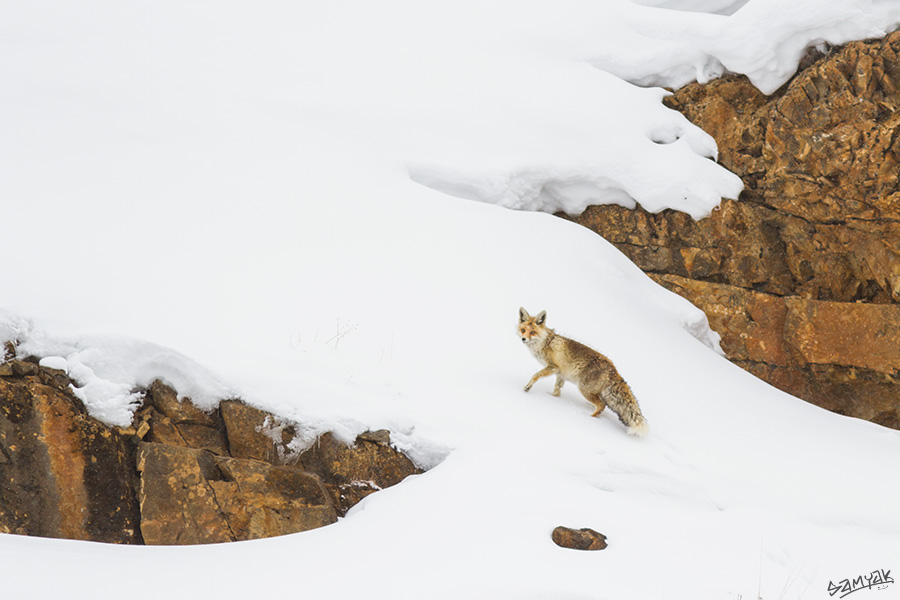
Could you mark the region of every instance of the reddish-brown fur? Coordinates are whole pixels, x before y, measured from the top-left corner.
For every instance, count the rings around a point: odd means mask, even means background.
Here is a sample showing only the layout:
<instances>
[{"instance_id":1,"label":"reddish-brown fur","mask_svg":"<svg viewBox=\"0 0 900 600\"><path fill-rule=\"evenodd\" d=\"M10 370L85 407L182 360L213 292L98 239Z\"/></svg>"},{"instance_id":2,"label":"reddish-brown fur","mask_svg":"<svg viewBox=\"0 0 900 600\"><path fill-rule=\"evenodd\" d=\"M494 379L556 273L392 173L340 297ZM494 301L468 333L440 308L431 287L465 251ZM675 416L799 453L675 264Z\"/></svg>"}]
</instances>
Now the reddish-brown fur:
<instances>
[{"instance_id":1,"label":"reddish-brown fur","mask_svg":"<svg viewBox=\"0 0 900 600\"><path fill-rule=\"evenodd\" d=\"M520 307L518 331L519 336L534 356L544 367L533 376L523 389L528 392L539 378L556 375L553 395L558 397L566 380L575 383L584 397L596 407L591 416L597 416L608 406L618 417L632 435L643 435L647 430L647 423L630 388L607 357L585 345L560 335L545 325L546 310L533 317Z\"/></svg>"}]
</instances>

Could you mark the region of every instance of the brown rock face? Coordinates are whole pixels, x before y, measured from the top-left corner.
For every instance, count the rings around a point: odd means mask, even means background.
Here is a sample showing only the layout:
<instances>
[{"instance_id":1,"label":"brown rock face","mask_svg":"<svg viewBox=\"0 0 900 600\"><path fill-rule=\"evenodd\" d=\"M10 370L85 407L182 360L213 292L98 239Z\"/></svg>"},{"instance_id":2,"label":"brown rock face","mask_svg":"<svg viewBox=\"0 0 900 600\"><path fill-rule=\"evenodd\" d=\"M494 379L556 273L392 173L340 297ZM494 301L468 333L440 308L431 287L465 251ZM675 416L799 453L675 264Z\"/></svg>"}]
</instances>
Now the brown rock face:
<instances>
[{"instance_id":1,"label":"brown rock face","mask_svg":"<svg viewBox=\"0 0 900 600\"><path fill-rule=\"evenodd\" d=\"M138 469L141 473L140 501L142 534L146 544L199 544L263 538L308 530L335 522L337 517L329 496L317 476L294 469L273 466L259 461L219 457L208 451L161 444L141 443L138 454Z\"/></svg>"},{"instance_id":2,"label":"brown rock face","mask_svg":"<svg viewBox=\"0 0 900 600\"><path fill-rule=\"evenodd\" d=\"M196 544L255 539L299 532L330 524L369 493L395 484L419 470L403 455L391 447L388 431L366 432L352 448L336 442L326 433L301 461L286 449L294 428L271 415L232 399L222 403L221 410L203 412L159 381L146 390L145 403L130 427L112 429L89 417L71 390L68 375L30 362L14 360L0 364L0 532L118 543Z\"/></svg>"},{"instance_id":3,"label":"brown rock face","mask_svg":"<svg viewBox=\"0 0 900 600\"><path fill-rule=\"evenodd\" d=\"M723 346L730 359L784 390L829 409L896 427L900 402L898 341L900 314L900 113L900 32L881 40L851 43L827 56L809 56L806 67L790 83L768 98L742 77L729 77L703 85L693 84L678 91L666 102L716 138L722 164L742 177L746 187L739 201L726 201L709 217L696 223L688 216L671 210L656 214L610 206L591 207L574 220L603 235L645 271L662 276L659 281L706 310L713 328L723 336Z\"/></svg>"},{"instance_id":4,"label":"brown rock face","mask_svg":"<svg viewBox=\"0 0 900 600\"><path fill-rule=\"evenodd\" d=\"M727 356L738 365L775 386L832 411L865 419L900 430L897 409L900 404L900 388L890 365L897 353L900 330L899 314L892 305L834 303L793 297L779 297L734 286L693 280L673 275L650 275L655 281L688 299L707 314L712 328L722 335L721 345Z\"/></svg>"},{"instance_id":5,"label":"brown rock face","mask_svg":"<svg viewBox=\"0 0 900 600\"><path fill-rule=\"evenodd\" d=\"M221 430L222 426L215 414L210 414L200 410L188 401L179 400L175 391L157 380L148 389L145 402L149 407L145 413L149 436L145 438L146 441L181 446L204 449L218 455L228 455L225 438Z\"/></svg>"},{"instance_id":6,"label":"brown rock face","mask_svg":"<svg viewBox=\"0 0 900 600\"><path fill-rule=\"evenodd\" d=\"M551 535L553 542L561 547L579 550L602 550L607 547L606 536L590 528L575 529L559 526L554 529Z\"/></svg>"},{"instance_id":7,"label":"brown rock face","mask_svg":"<svg viewBox=\"0 0 900 600\"><path fill-rule=\"evenodd\" d=\"M266 461L276 464L282 464L290 458L286 447L295 434L292 427L284 427L275 416L235 400L221 402L220 408L232 455L236 457ZM272 430L275 425L282 425L278 441L265 433Z\"/></svg>"},{"instance_id":8,"label":"brown rock face","mask_svg":"<svg viewBox=\"0 0 900 600\"><path fill-rule=\"evenodd\" d=\"M211 482L220 506L236 539L256 539L309 530L337 522L337 514L327 491L317 475L292 468L280 467L257 461L241 459L217 458L217 464L225 480Z\"/></svg>"},{"instance_id":9,"label":"brown rock face","mask_svg":"<svg viewBox=\"0 0 900 600\"><path fill-rule=\"evenodd\" d=\"M133 489L135 481L133 448L127 439L86 414L81 403L60 383L59 373L30 363L12 362L7 376L0 378L0 531L38 536L121 543L140 543L139 512Z\"/></svg>"},{"instance_id":10,"label":"brown rock face","mask_svg":"<svg viewBox=\"0 0 900 600\"><path fill-rule=\"evenodd\" d=\"M360 434L353 446L347 446L335 440L331 434L323 434L312 447L299 456L299 462L305 469L321 474L340 514L346 514L347 510L371 493L398 483L410 475L420 473L410 459L390 446L389 433L385 430Z\"/></svg>"},{"instance_id":11,"label":"brown rock face","mask_svg":"<svg viewBox=\"0 0 900 600\"><path fill-rule=\"evenodd\" d=\"M232 541L234 537L218 504L210 480L222 479L211 453L182 447L148 443L141 444L138 456L137 468L141 475L140 489L141 529L146 544L194 544Z\"/></svg>"}]
</instances>

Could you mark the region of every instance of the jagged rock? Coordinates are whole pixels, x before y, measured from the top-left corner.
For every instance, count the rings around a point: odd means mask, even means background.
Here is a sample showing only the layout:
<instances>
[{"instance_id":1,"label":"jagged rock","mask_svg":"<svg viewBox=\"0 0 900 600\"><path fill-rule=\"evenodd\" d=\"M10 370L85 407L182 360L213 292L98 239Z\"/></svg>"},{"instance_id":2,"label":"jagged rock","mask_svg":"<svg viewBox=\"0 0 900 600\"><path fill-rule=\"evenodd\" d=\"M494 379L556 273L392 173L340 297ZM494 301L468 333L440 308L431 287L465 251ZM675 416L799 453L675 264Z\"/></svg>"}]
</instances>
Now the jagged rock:
<instances>
[{"instance_id":1,"label":"jagged rock","mask_svg":"<svg viewBox=\"0 0 900 600\"><path fill-rule=\"evenodd\" d=\"M304 469L319 474L332 495L336 507L341 515L346 514L347 510L368 495L381 489L395 485L410 475L420 473L410 459L390 446L389 439L385 442L383 433L367 432L358 437L354 445L348 446L339 442L329 433L321 435L313 446L300 455L299 463ZM373 436L379 441L370 441Z\"/></svg>"},{"instance_id":2,"label":"jagged rock","mask_svg":"<svg viewBox=\"0 0 900 600\"><path fill-rule=\"evenodd\" d=\"M175 390L157 380L149 388L146 395L146 403L150 406L143 412L148 426L146 441L169 444L207 450L219 455L228 455L225 438L215 414L202 411L191 403L190 399L179 399Z\"/></svg>"},{"instance_id":3,"label":"jagged rock","mask_svg":"<svg viewBox=\"0 0 900 600\"><path fill-rule=\"evenodd\" d=\"M149 442L173 445L178 446L190 447L184 439L176 427L174 422L168 417L151 407L142 411L139 416L140 424L135 427L136 433L141 439Z\"/></svg>"},{"instance_id":4,"label":"jagged rock","mask_svg":"<svg viewBox=\"0 0 900 600\"><path fill-rule=\"evenodd\" d=\"M760 378L828 410L873 421L889 427L900 428L900 387L892 366L900 361L900 306L828 302L754 292L735 286L698 281L672 275L650 275L655 281L688 299L707 314L711 327L721 335L721 346L731 360Z\"/></svg>"},{"instance_id":5,"label":"jagged rock","mask_svg":"<svg viewBox=\"0 0 900 600\"><path fill-rule=\"evenodd\" d=\"M316 475L288 467L280 467L253 460L226 458L217 458L217 465L227 480L211 482L219 505L236 539L241 540L262 538L299 532L324 526L336 522L337 515L327 491Z\"/></svg>"},{"instance_id":6,"label":"jagged rock","mask_svg":"<svg viewBox=\"0 0 900 600\"><path fill-rule=\"evenodd\" d=\"M120 543L193 544L253 539L299 532L329 524L367 494L396 483L417 470L405 456L390 447L390 432L383 430L363 433L352 449L332 441L330 434L322 437L317 448L307 454L307 463L330 481L327 487L318 474L305 471L285 449L294 436L293 428L271 415L234 400L223 402L222 413L202 411L158 381L146 392L146 403L129 427L110 428L88 416L79 400L71 392L71 382L65 372L47 368L28 360L0 363L0 532ZM229 457L229 444L236 452L265 459ZM294 467L271 464L290 458ZM277 445L269 435L282 435Z\"/></svg>"},{"instance_id":7,"label":"jagged rock","mask_svg":"<svg viewBox=\"0 0 900 600\"><path fill-rule=\"evenodd\" d=\"M792 297L781 297L747 290L736 286L698 281L671 275L651 275L657 282L687 298L707 314L711 325L722 337L722 349L734 360L764 363L772 366L823 365L838 365L874 371L887 375L894 375L900 363L900 305L829 302Z\"/></svg>"},{"instance_id":8,"label":"jagged rock","mask_svg":"<svg viewBox=\"0 0 900 600\"><path fill-rule=\"evenodd\" d=\"M140 500L143 538L146 544L198 544L253 539L299 532L333 523L338 519L328 494L316 476L286 467L278 467L258 461L220 457L206 451L154 443L141 443L138 452L138 469L141 474Z\"/></svg>"},{"instance_id":9,"label":"jagged rock","mask_svg":"<svg viewBox=\"0 0 900 600\"><path fill-rule=\"evenodd\" d=\"M168 417L175 423L193 423L213 427L217 426L210 414L196 407L189 398L179 399L176 390L156 379L147 390L146 399L146 404L153 406L162 414Z\"/></svg>"},{"instance_id":10,"label":"jagged rock","mask_svg":"<svg viewBox=\"0 0 900 600\"><path fill-rule=\"evenodd\" d=\"M43 374L56 380L60 373L46 372L34 364L15 362L11 365L15 375L0 378L0 529L8 532L39 536L119 543L140 543L138 503L134 493L134 451L128 440L86 414L80 402L66 390L40 382Z\"/></svg>"},{"instance_id":11,"label":"jagged rock","mask_svg":"<svg viewBox=\"0 0 900 600\"><path fill-rule=\"evenodd\" d=\"M224 434L217 429L201 425L190 423L177 423L176 428L188 447L208 450L218 455L227 455L228 453L225 443Z\"/></svg>"},{"instance_id":12,"label":"jagged rock","mask_svg":"<svg viewBox=\"0 0 900 600\"><path fill-rule=\"evenodd\" d=\"M321 477L330 493L338 513L342 515L367 495L400 482L409 475L420 472L407 457L390 446L390 433L386 430L370 431L360 434L354 445L350 446L337 442L330 433L323 434L310 448L298 456L287 447L295 435L294 427L281 421L273 415L235 400L223 401L220 408L232 456L259 460L277 465L296 465Z\"/></svg>"},{"instance_id":13,"label":"jagged rock","mask_svg":"<svg viewBox=\"0 0 900 600\"><path fill-rule=\"evenodd\" d=\"M792 297L784 300L788 308L785 326L785 340L800 362L806 364L830 365L836 364L862 368L892 375L900 368L900 306L871 304L826 302Z\"/></svg>"},{"instance_id":14,"label":"jagged rock","mask_svg":"<svg viewBox=\"0 0 900 600\"><path fill-rule=\"evenodd\" d=\"M226 432L231 455L240 458L247 458L279 464L289 460L289 454L285 448L294 436L293 428L285 427L280 433L281 441L277 442L268 434L279 421L274 415L247 405L237 400L226 400L219 405Z\"/></svg>"},{"instance_id":15,"label":"jagged rock","mask_svg":"<svg viewBox=\"0 0 900 600\"><path fill-rule=\"evenodd\" d=\"M706 86L692 85L678 91L668 102L717 139L722 164L742 177L748 187L740 202L755 209L741 220L752 228L729 231L720 217L715 217L703 228L711 248L716 240L725 240L732 256L759 263L761 236L751 235L753 224L768 222L773 251L780 258L765 273L780 276L779 284L786 288L765 291L822 300L888 303L900 300L900 141L900 115L895 111L900 102L900 33L894 33L881 40L851 43L827 57L821 57L772 97L761 96L743 77L730 77ZM731 111L731 117L723 122L722 110ZM742 285L729 277L726 283Z\"/></svg>"},{"instance_id":16,"label":"jagged rock","mask_svg":"<svg viewBox=\"0 0 900 600\"><path fill-rule=\"evenodd\" d=\"M778 367L765 364L735 361L741 367L780 389L796 390L798 396L804 398L821 407L839 414L857 417L894 429L900 429L900 387L895 377L871 371L836 365L819 365Z\"/></svg>"},{"instance_id":17,"label":"jagged rock","mask_svg":"<svg viewBox=\"0 0 900 600\"><path fill-rule=\"evenodd\" d=\"M726 200L707 218L695 223L688 215L669 210L656 214L610 206L592 207L572 219L602 234L646 272L731 287L702 289L710 298L699 299L700 289L684 281L669 286L705 307L730 359L790 393L853 416L879 415L882 423L894 422L899 404L882 410L900 391L887 391L900 368L897 352L894 306L900 301L900 112L900 31L879 40L851 43L825 56L811 56L800 73L771 97L760 94L744 76L730 76L705 84L687 85L665 100L668 106L679 110L718 141L720 163L741 176L746 188L738 202ZM797 298L789 315L787 297ZM866 310L860 306L883 305L884 309ZM727 321L729 330L716 328Z\"/></svg>"},{"instance_id":18,"label":"jagged rock","mask_svg":"<svg viewBox=\"0 0 900 600\"><path fill-rule=\"evenodd\" d=\"M46 367L40 367L38 375L41 382L58 390L64 392L68 392L72 383L70 379L65 371Z\"/></svg>"},{"instance_id":19,"label":"jagged rock","mask_svg":"<svg viewBox=\"0 0 900 600\"><path fill-rule=\"evenodd\" d=\"M138 451L137 466L141 479L139 496L141 517L141 530L145 543L154 545L161 544L197 544L233 541L235 538L216 500L215 493L209 482L223 478L216 465L213 454L205 451L154 443L141 443Z\"/></svg>"},{"instance_id":20,"label":"jagged rock","mask_svg":"<svg viewBox=\"0 0 900 600\"><path fill-rule=\"evenodd\" d=\"M38 364L31 362L18 360L14 360L7 363L12 371L12 375L19 377L36 376L40 374L40 368Z\"/></svg>"},{"instance_id":21,"label":"jagged rock","mask_svg":"<svg viewBox=\"0 0 900 600\"><path fill-rule=\"evenodd\" d=\"M362 432L357 437L357 441L368 441L383 445L390 445L391 442L389 430L384 429Z\"/></svg>"},{"instance_id":22,"label":"jagged rock","mask_svg":"<svg viewBox=\"0 0 900 600\"><path fill-rule=\"evenodd\" d=\"M722 336L720 345L730 359L763 363L784 367L792 362L783 334L787 315L787 307L783 298L730 285L712 283L671 275L650 275L656 282L686 298L706 313L711 327Z\"/></svg>"},{"instance_id":23,"label":"jagged rock","mask_svg":"<svg viewBox=\"0 0 900 600\"><path fill-rule=\"evenodd\" d=\"M574 529L562 526L558 526L553 531L551 536L554 543L561 547L579 550L602 550L607 547L606 536L590 528Z\"/></svg>"},{"instance_id":24,"label":"jagged rock","mask_svg":"<svg viewBox=\"0 0 900 600\"><path fill-rule=\"evenodd\" d=\"M145 430L139 426L136 432L138 436L146 441L206 450L219 455L228 455L223 433L215 428L193 423L177 423L167 416L151 408L146 413Z\"/></svg>"}]
</instances>

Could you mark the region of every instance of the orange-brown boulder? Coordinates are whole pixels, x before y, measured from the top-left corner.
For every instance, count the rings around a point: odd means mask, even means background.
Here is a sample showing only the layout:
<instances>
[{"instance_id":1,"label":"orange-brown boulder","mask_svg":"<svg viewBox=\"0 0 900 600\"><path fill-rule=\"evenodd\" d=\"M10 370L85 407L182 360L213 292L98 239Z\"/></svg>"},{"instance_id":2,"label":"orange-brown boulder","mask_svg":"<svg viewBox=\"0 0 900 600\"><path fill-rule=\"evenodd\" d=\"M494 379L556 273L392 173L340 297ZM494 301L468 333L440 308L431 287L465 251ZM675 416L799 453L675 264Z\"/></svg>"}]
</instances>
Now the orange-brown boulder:
<instances>
[{"instance_id":1,"label":"orange-brown boulder","mask_svg":"<svg viewBox=\"0 0 900 600\"><path fill-rule=\"evenodd\" d=\"M134 450L128 439L87 415L82 404L69 390L65 373L42 368L31 362L14 361L5 364L0 376L0 532L116 543L140 543L138 503L134 491Z\"/></svg>"}]
</instances>

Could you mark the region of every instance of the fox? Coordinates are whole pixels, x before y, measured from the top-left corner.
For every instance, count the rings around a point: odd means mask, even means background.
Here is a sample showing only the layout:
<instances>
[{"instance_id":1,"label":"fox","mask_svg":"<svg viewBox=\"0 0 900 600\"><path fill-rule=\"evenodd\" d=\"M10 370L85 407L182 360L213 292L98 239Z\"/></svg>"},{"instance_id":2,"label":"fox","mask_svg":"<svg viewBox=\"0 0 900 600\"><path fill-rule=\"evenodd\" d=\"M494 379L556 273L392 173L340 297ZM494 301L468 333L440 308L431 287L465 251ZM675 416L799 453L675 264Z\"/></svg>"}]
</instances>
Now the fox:
<instances>
[{"instance_id":1,"label":"fox","mask_svg":"<svg viewBox=\"0 0 900 600\"><path fill-rule=\"evenodd\" d=\"M540 378L555 375L556 379L552 395L558 397L566 381L576 384L580 392L595 408L592 417L599 416L607 406L613 411L627 428L627 433L634 436L644 436L648 431L648 424L631 389L610 360L602 354L583 344L558 334L546 325L546 311L542 311L533 317L521 306L519 312L518 334L531 353L545 367L535 373L523 389L527 393Z\"/></svg>"}]
</instances>

